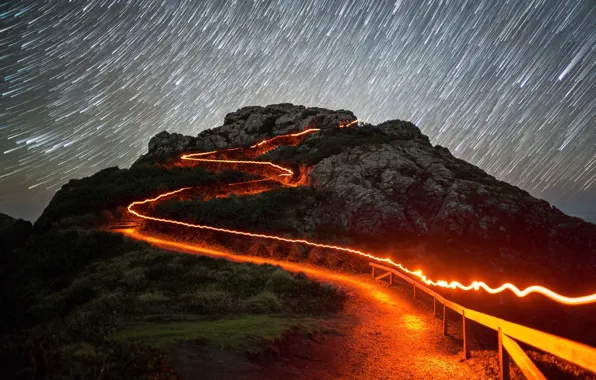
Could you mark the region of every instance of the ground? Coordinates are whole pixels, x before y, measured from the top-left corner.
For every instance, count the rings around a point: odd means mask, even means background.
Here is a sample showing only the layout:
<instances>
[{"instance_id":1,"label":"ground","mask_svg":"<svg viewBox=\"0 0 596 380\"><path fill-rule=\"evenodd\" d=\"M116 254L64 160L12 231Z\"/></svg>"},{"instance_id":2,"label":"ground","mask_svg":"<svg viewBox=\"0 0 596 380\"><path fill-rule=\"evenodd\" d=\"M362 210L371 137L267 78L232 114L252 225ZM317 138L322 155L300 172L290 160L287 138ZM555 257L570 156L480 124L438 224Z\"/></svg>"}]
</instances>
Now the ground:
<instances>
[{"instance_id":1,"label":"ground","mask_svg":"<svg viewBox=\"0 0 596 380\"><path fill-rule=\"evenodd\" d=\"M454 338L442 336L442 322L427 312L422 312L399 292L362 277L357 277L362 283L362 287L351 281L344 281L340 278L334 280L335 284L350 288L351 294L339 323L341 336L326 336L322 343L311 343L306 351L309 356L306 360L304 354L285 362L279 361L264 371L267 378L346 379L462 379L483 378L469 364L462 361L461 344Z\"/></svg>"}]
</instances>

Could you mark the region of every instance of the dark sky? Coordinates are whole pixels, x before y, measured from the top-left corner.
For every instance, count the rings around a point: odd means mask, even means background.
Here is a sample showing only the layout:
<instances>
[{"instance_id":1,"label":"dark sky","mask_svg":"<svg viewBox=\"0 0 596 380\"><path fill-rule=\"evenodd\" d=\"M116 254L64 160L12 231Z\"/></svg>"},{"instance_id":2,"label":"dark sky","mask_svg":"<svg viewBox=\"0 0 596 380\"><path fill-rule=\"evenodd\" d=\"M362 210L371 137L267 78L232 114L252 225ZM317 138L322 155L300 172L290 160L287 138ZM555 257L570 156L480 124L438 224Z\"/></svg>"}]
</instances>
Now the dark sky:
<instances>
[{"instance_id":1,"label":"dark sky","mask_svg":"<svg viewBox=\"0 0 596 380\"><path fill-rule=\"evenodd\" d=\"M396 118L414 121L434 144L446 145L456 156L475 164L500 179L513 183L569 212L596 212L596 4L595 0L443 1L438 0L356 1L242 1L204 0L76 1L55 0L4 3L0 8L0 117L0 212L30 219L36 218L57 189L70 179L83 177L109 166L127 167L144 151L151 136L164 129L192 135L222 123L225 114L243 106L284 102L353 110L361 120L374 123Z\"/></svg>"}]
</instances>

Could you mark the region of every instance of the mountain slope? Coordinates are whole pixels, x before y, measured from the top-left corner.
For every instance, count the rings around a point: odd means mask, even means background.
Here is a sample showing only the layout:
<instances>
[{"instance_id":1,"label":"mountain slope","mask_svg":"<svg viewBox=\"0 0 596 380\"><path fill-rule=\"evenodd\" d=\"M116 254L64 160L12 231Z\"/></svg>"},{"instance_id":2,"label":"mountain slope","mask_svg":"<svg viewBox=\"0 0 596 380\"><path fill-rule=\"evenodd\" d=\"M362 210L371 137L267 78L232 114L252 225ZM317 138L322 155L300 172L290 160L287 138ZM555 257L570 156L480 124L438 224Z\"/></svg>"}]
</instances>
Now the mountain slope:
<instances>
[{"instance_id":1,"label":"mountain slope","mask_svg":"<svg viewBox=\"0 0 596 380\"><path fill-rule=\"evenodd\" d=\"M536 282L567 295L584 295L594 290L596 226L566 215L515 186L499 181L480 169L453 156L445 147L433 146L414 124L394 119L375 126L357 122L353 112L280 104L263 107L245 107L226 116L223 126L191 136L161 132L149 142L149 151L129 169L108 168L88 178L70 181L54 197L35 226L35 232L11 254L9 263L0 268L3 280L3 331L14 333L19 346L2 345L4 364L21 373L55 373L63 368L78 374L89 372L96 378L102 370L115 376L126 368L137 374L163 369L145 367L149 357L159 362L162 352L129 344L126 338L142 336L152 342L163 328L171 332L166 340L194 331L199 337L212 327L207 321L249 312L268 328L272 311L281 319L303 313L317 315L342 309L344 293L270 267L242 266L188 256L172 255L95 228L129 217L125 207L133 201L149 198L180 188L193 189L146 206L149 215L251 232L277 235L353 247L401 262L412 269L421 269L432 278L455 279L465 283L479 278L494 286L510 281L523 288ZM188 240L213 248L245 254L278 257L282 263L301 261L362 273L367 260L329 249L192 229L149 221L139 227L151 237L162 234L175 241ZM446 290L449 298L494 315L591 344L596 338L588 332L593 324L593 305L575 308L553 303L541 296L532 296L504 307L496 295ZM240 148L240 159L271 161L308 176L298 187L283 187L277 181L264 192L226 193L229 184L252 183L259 173L229 170L233 165L187 163L180 160L181 153ZM284 145L260 155L250 155L251 147L280 135L310 129L320 130L302 135L294 144ZM17 222L3 217L2 224L13 227ZM36 370L42 359L48 368Z\"/></svg>"},{"instance_id":2,"label":"mountain slope","mask_svg":"<svg viewBox=\"0 0 596 380\"><path fill-rule=\"evenodd\" d=\"M247 215L247 211L255 212L259 205L275 205L281 211L268 217L262 227L281 225L295 227L294 235L337 241L346 241L421 267L432 276L455 277L464 282L481 274L483 279L501 282L511 280L522 286L538 281L559 289L574 291L585 287L586 283L596 285L596 225L566 215L544 200L536 199L523 190L494 178L475 166L453 156L446 148L432 145L427 137L412 123L394 120L375 125L362 125L343 128L337 127L357 119L350 111L335 111L284 104L261 107L247 107L227 115L223 126L202 132L196 138L163 132L150 140L148 153L132 167L178 158L180 152L218 150L250 145L272 136L310 128L321 128L320 132L307 137L295 147L281 147L267 154L263 159L294 167L306 164L310 169L311 187L309 197L297 189L278 190L287 193L281 205L276 192L256 195L262 201L238 200L231 202L215 199L201 205L215 211L204 215L185 215L190 220L243 229L255 228L255 224L246 225L246 218L217 217L215 210L225 206L230 214Z\"/></svg>"}]
</instances>

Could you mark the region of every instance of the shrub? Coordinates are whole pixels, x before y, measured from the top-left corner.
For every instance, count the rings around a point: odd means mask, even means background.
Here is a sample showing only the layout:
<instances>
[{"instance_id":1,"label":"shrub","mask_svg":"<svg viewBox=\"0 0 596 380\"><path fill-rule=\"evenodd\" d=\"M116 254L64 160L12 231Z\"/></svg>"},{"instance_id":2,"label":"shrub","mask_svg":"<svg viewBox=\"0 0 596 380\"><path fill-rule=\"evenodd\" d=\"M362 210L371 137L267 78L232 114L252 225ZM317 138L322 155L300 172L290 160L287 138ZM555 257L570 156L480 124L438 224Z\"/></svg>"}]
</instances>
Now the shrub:
<instances>
[{"instance_id":1,"label":"shrub","mask_svg":"<svg viewBox=\"0 0 596 380\"><path fill-rule=\"evenodd\" d=\"M138 296L138 300L144 303L155 303L167 301L169 298L160 291L156 291L154 292L146 292Z\"/></svg>"},{"instance_id":2,"label":"shrub","mask_svg":"<svg viewBox=\"0 0 596 380\"><path fill-rule=\"evenodd\" d=\"M321 289L327 293L329 294L333 294L337 292L337 290L336 286L331 283L324 283L321 285Z\"/></svg>"},{"instance_id":3,"label":"shrub","mask_svg":"<svg viewBox=\"0 0 596 380\"><path fill-rule=\"evenodd\" d=\"M199 289L192 296L190 303L190 311L197 314L218 314L228 312L234 308L234 300L232 296L229 292L219 290Z\"/></svg>"},{"instance_id":4,"label":"shrub","mask_svg":"<svg viewBox=\"0 0 596 380\"><path fill-rule=\"evenodd\" d=\"M152 319L169 319L188 318L188 312L213 317L224 314L291 314L295 316L338 311L343 299L330 288L322 287L302 274L294 276L276 266L232 263L227 261L160 251L114 234L79 230L53 230L41 235L33 235L25 246L15 252L17 261L1 278L2 333L20 331L20 335L11 336L15 344L0 345L0 361L9 379L16 373L26 373L27 369L40 363L48 377L99 378L102 370L106 377L137 378L148 372L160 371L160 354L145 347L118 343L109 338L116 327ZM148 369L147 362L156 363L157 367Z\"/></svg>"},{"instance_id":5,"label":"shrub","mask_svg":"<svg viewBox=\"0 0 596 380\"><path fill-rule=\"evenodd\" d=\"M121 281L126 285L133 287L137 287L145 285L145 279L144 268L140 267L136 267L131 269L124 272Z\"/></svg>"},{"instance_id":6,"label":"shrub","mask_svg":"<svg viewBox=\"0 0 596 380\"><path fill-rule=\"evenodd\" d=\"M12 254L13 250L23 245L32 232L33 228L32 223L21 219L15 220L5 215L0 213L0 265L8 265L13 264L16 258Z\"/></svg>"},{"instance_id":7,"label":"shrub","mask_svg":"<svg viewBox=\"0 0 596 380\"><path fill-rule=\"evenodd\" d=\"M266 284L266 289L278 293L285 293L290 292L295 289L297 285L294 279L291 274L287 272L282 269L276 269L272 274Z\"/></svg>"},{"instance_id":8,"label":"shrub","mask_svg":"<svg viewBox=\"0 0 596 380\"><path fill-rule=\"evenodd\" d=\"M246 308L251 312L266 313L270 313L278 311L282 309L282 303L275 294L269 291L265 291L250 298L246 302Z\"/></svg>"},{"instance_id":9,"label":"shrub","mask_svg":"<svg viewBox=\"0 0 596 380\"><path fill-rule=\"evenodd\" d=\"M226 228L238 228L250 225L254 232L261 232L296 233L296 221L307 217L316 206L317 202L312 189L307 187L299 187L297 188L282 188L264 193L244 197L215 198L206 202L194 199L181 201L177 200L167 200L157 205L153 211L157 217L174 218L192 223L211 224ZM287 205L294 205L288 209Z\"/></svg>"},{"instance_id":10,"label":"shrub","mask_svg":"<svg viewBox=\"0 0 596 380\"><path fill-rule=\"evenodd\" d=\"M121 291L117 291L113 292L105 292L85 306L85 310L96 315L110 315L116 313L122 313L130 310L132 307L133 296L129 295L125 296Z\"/></svg>"}]
</instances>

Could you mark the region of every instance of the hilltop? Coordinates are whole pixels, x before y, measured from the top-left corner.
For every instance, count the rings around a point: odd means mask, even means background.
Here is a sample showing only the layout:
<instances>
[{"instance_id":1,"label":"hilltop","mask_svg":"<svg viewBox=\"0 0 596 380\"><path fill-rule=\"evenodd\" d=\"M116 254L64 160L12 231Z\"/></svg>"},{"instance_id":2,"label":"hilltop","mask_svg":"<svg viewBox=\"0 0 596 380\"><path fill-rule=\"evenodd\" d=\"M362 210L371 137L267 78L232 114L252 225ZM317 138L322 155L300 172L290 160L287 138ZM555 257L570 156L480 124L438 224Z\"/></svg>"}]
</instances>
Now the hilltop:
<instances>
[{"instance_id":1,"label":"hilltop","mask_svg":"<svg viewBox=\"0 0 596 380\"><path fill-rule=\"evenodd\" d=\"M596 225L571 217L521 189L497 179L477 167L453 156L447 148L433 145L417 126L407 121L391 120L375 125L359 122L353 112L285 104L242 108L225 116L224 124L191 137L164 131L150 139L148 149L129 169L107 168L87 178L70 180L56 194L35 225L0 215L2 302L2 367L28 378L65 373L72 376L113 378L123 374L129 377L157 376L175 370L165 354L179 352L178 359L201 352L209 359L225 346L225 360L241 363L248 357L260 359L273 353L287 334L315 336L326 329L321 321L338 316L349 298L344 290L277 267L234 263L170 253L107 231L107 227L136 220L125 209L130 203L182 188L196 189L183 196L171 197L148 208L152 215L212 226L353 247L393 259L438 279L457 279L463 283L480 278L494 286L510 280L521 288L538 282L566 295L582 294L596 286ZM368 269L366 260L327 249L225 235L150 222L137 224L140 231L247 255L264 256L288 262L304 262L350 273L355 278ZM249 159L274 162L304 176L298 187L273 185L265 191L220 197L230 185L253 182L259 175L214 165L208 168L180 162L181 154L254 147L265 140L310 129L318 129L292 144L281 146ZM589 307L576 312L547 305L552 314L535 322L535 302L517 303L510 309L501 308L504 299L449 293L460 302L524 322L544 323L543 329L585 341L595 338L583 331L591 323ZM188 351L189 340L200 349ZM223 369L214 365L212 374ZM561 319L575 322L559 324Z\"/></svg>"},{"instance_id":2,"label":"hilltop","mask_svg":"<svg viewBox=\"0 0 596 380\"><path fill-rule=\"evenodd\" d=\"M357 116L346 110L336 111L285 104L263 107L246 107L227 115L222 126L201 132L197 137L163 132L151 139L147 153L132 166L138 169L179 156L181 152L218 150L246 146L273 136L309 128L320 128L322 132L309 136L295 147L280 147L260 159L296 167L306 164L310 170L309 188L283 189L233 201L215 199L201 206L210 210L227 212L226 217L189 215L183 216L189 220L239 228L249 225L258 232L275 232L276 226L284 233L327 241L343 241L423 266L425 271L437 276L448 273L464 280L472 273L497 281L520 279L527 282L538 281L563 290L575 291L589 283L596 286L596 225L566 215L546 201L532 197L528 192L495 178L477 167L453 156L447 148L433 145L415 124L393 119L376 125L361 124L350 128L336 128L341 121L355 121ZM247 215L263 213L259 205L279 206L266 221L253 220Z\"/></svg>"}]
</instances>

